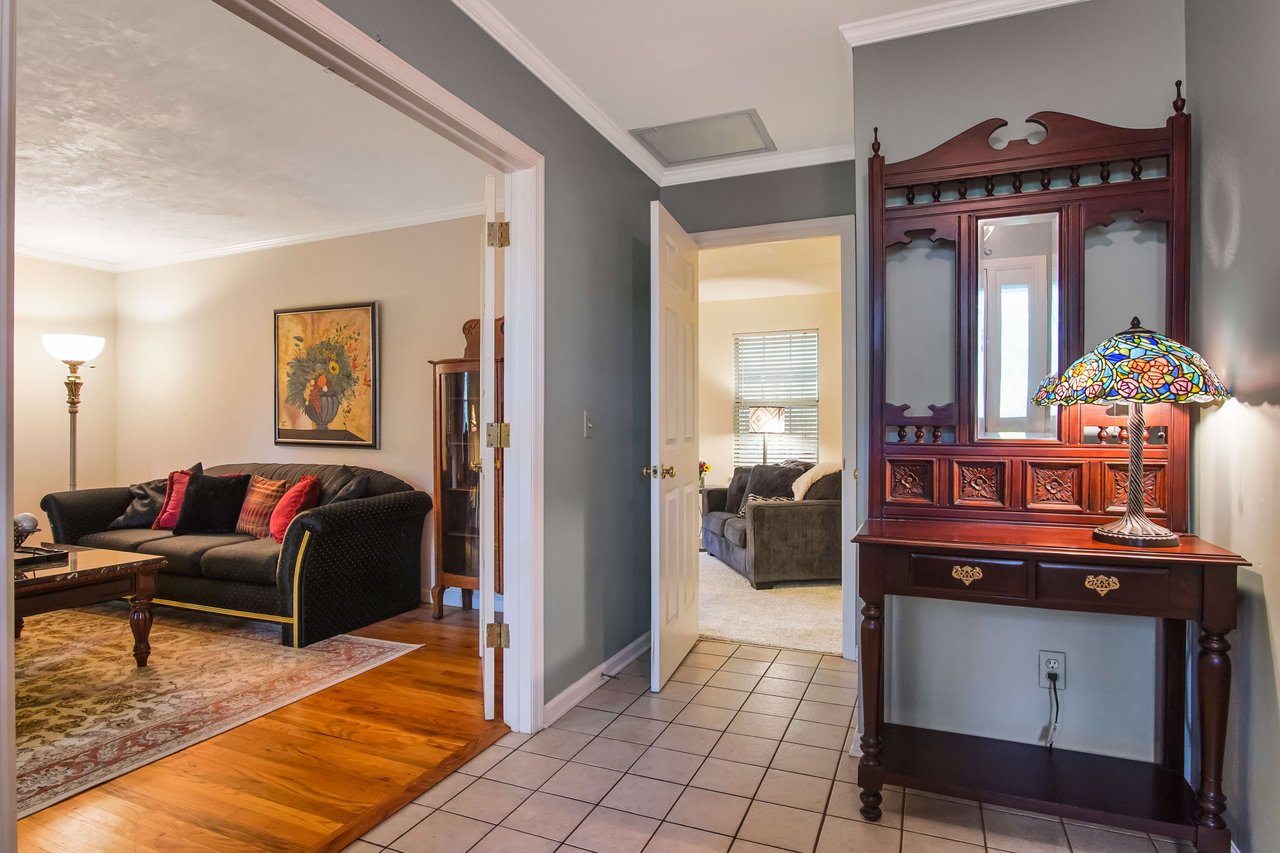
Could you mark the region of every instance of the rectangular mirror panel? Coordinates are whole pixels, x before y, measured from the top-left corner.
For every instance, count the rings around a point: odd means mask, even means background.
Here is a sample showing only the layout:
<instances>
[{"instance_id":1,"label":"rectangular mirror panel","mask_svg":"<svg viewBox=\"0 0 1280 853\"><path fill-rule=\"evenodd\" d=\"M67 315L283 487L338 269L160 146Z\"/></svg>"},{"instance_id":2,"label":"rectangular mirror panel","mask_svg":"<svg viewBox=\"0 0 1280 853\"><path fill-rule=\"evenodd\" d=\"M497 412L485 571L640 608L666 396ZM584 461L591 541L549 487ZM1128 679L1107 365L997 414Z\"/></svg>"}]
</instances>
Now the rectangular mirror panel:
<instances>
[{"instance_id":1,"label":"rectangular mirror panel","mask_svg":"<svg viewBox=\"0 0 1280 853\"><path fill-rule=\"evenodd\" d=\"M930 416L929 404L942 406L956 402L957 266L955 244L949 240L930 241L928 232L912 232L910 244L889 246L886 252L885 286L886 292L886 374L885 401L892 405L909 405L908 415L913 417Z\"/></svg>"},{"instance_id":2,"label":"rectangular mirror panel","mask_svg":"<svg viewBox=\"0 0 1280 853\"><path fill-rule=\"evenodd\" d=\"M975 408L977 437L982 440L1017 439L1057 439L1058 416L1057 407L1037 407L1030 401L1038 384L1050 372L1058 369L1060 315L1058 227L1058 214L1050 213L979 220L976 380Z\"/></svg>"}]
</instances>

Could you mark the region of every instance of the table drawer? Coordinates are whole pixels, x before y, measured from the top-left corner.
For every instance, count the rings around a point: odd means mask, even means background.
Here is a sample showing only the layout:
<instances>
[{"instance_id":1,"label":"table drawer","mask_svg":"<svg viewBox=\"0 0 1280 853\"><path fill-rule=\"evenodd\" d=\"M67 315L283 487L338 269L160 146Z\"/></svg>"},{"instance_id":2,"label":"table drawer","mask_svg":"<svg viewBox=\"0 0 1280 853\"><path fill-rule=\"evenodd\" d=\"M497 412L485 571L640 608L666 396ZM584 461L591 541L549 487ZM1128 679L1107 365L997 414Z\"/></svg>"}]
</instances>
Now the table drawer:
<instances>
[{"instance_id":1,"label":"table drawer","mask_svg":"<svg viewBox=\"0 0 1280 853\"><path fill-rule=\"evenodd\" d=\"M1028 595L1029 565L1026 561L978 559L972 557L929 554L911 554L909 562L908 578L910 587L923 591L947 591L959 597L992 597L1026 599Z\"/></svg>"},{"instance_id":2,"label":"table drawer","mask_svg":"<svg viewBox=\"0 0 1280 853\"><path fill-rule=\"evenodd\" d=\"M1036 572L1037 600L1049 603L1069 603L1086 604L1092 608L1161 613L1169 609L1171 598L1171 578L1169 569L1162 567L1122 567L1039 562Z\"/></svg>"}]
</instances>

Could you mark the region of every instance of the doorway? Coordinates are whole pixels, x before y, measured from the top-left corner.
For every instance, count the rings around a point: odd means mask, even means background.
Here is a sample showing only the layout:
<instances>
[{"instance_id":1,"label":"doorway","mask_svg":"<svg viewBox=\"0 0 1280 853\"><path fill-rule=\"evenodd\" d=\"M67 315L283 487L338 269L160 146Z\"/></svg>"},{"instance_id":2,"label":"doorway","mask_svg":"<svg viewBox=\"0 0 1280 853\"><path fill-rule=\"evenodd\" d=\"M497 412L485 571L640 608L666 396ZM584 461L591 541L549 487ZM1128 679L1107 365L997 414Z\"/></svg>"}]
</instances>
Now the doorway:
<instances>
[{"instance_id":1,"label":"doorway","mask_svg":"<svg viewBox=\"0 0 1280 853\"><path fill-rule=\"evenodd\" d=\"M503 173L510 237L506 268L506 356L510 393L506 403L512 438L506 461L507 510L504 515L505 541L514 556L507 560L507 587L514 604L506 609L511 639L498 715L519 731L540 728L542 707L541 668L541 596L542 336L542 156L452 96L320 4L227 0L222 6L461 147ZM15 2L7 0L0 4L0 29L7 61L0 71L0 150L4 165L0 173L0 241L4 254L3 278L6 334L12 339L14 318L9 312L15 287L13 254ZM13 848L15 816L13 730L0 733L0 848ZM13 364L6 363L2 372L6 412L4 486L0 493L0 509L13 516ZM13 712L13 657L10 643L0 651L0 701ZM14 614L11 585L0 596L0 622L8 625ZM5 559L12 559L12 544L6 544Z\"/></svg>"},{"instance_id":2,"label":"doorway","mask_svg":"<svg viewBox=\"0 0 1280 853\"><path fill-rule=\"evenodd\" d=\"M741 586L740 594L774 593L780 580L787 592L792 579L756 577L753 589L750 562L756 543L748 539L747 520L728 508L729 486L765 461L766 442L772 442L769 460L815 470L812 480L830 477L824 484L847 498L829 521L828 583L839 582L839 591L829 588L830 620L825 642L848 659L856 659L856 557L851 541L866 504L857 487L856 311L853 216L699 233L685 238L676 221L655 202L652 306L653 444L654 497L652 689L659 690L703 630L701 575L705 566L710 589L718 578ZM754 289L764 303L788 289L815 289L797 272L779 283L777 270L765 270L762 258L826 248L828 300L824 311L838 317L786 322L782 303L746 322L740 316L758 306L741 306L736 313L714 303L753 302L723 297ZM672 344L670 289L662 280L668 258L679 256L693 273L698 318L692 331L682 331L694 351L720 363L710 377L695 369L689 390L680 387L686 373L683 350ZM696 412L691 430L699 464L693 484L700 497L686 518L665 510L688 477L668 457L674 458L671 407L681 398ZM837 404L824 458L821 433L819 341L827 339L828 380L827 400ZM741 633L748 627L730 604L721 615L708 608L710 630ZM753 253L767 283L745 281ZM771 376L802 374L800 382L769 385ZM794 499L794 490L774 484L771 497ZM733 495L746 503L745 483L737 483ZM682 571L687 549L695 572ZM740 334L719 326L743 325ZM727 537L721 524L733 526Z\"/></svg>"}]
</instances>

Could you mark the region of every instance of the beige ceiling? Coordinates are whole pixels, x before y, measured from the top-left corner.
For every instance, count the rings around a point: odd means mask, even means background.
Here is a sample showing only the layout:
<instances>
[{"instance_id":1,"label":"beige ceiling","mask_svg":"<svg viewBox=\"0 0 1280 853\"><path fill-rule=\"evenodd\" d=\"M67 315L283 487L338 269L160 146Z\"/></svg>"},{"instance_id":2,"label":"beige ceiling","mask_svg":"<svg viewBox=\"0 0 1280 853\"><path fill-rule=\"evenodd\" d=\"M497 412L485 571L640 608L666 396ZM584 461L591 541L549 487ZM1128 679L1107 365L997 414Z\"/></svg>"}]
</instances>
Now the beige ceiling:
<instances>
[{"instance_id":1,"label":"beige ceiling","mask_svg":"<svg viewBox=\"0 0 1280 853\"><path fill-rule=\"evenodd\" d=\"M150 265L242 248L372 230L479 211L486 165L208 0L25 0L18 4L16 239L22 252L112 268Z\"/></svg>"},{"instance_id":2,"label":"beige ceiling","mask_svg":"<svg viewBox=\"0 0 1280 853\"><path fill-rule=\"evenodd\" d=\"M719 248L702 249L699 253L699 297L701 302L807 295L839 292L841 280L839 236L828 236Z\"/></svg>"}]
</instances>

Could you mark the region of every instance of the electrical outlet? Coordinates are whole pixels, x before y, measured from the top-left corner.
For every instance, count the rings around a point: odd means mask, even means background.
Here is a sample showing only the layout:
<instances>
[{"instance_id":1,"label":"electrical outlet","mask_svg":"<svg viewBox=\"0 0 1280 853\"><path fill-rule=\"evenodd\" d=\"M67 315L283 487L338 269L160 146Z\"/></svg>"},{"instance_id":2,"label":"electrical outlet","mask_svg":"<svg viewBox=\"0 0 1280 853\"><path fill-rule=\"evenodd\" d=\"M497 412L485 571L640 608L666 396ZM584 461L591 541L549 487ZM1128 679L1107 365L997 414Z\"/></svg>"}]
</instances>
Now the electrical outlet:
<instances>
[{"instance_id":1,"label":"electrical outlet","mask_svg":"<svg viewBox=\"0 0 1280 853\"><path fill-rule=\"evenodd\" d=\"M1052 686L1048 676L1050 672L1058 673L1057 687L1058 691L1066 690L1065 654L1061 652L1040 650L1039 655L1039 687L1048 689Z\"/></svg>"}]
</instances>

